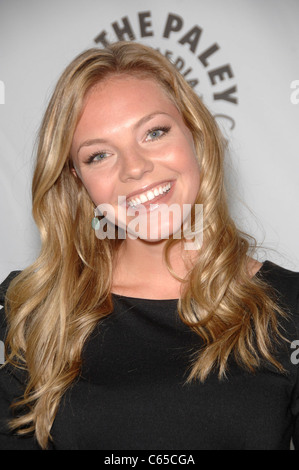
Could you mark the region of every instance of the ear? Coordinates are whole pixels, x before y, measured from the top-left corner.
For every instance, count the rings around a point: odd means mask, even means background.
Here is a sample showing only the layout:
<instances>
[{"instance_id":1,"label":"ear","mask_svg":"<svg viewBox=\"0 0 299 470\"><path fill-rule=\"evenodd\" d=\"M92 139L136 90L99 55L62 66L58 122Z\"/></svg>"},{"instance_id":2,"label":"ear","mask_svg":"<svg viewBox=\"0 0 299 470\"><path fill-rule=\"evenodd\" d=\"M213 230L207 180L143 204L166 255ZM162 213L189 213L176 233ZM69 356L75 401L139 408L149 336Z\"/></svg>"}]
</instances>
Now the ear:
<instances>
[{"instance_id":1,"label":"ear","mask_svg":"<svg viewBox=\"0 0 299 470\"><path fill-rule=\"evenodd\" d=\"M71 171L71 172L74 176L76 179L81 181L81 178L80 171L73 162L70 169Z\"/></svg>"},{"instance_id":2,"label":"ear","mask_svg":"<svg viewBox=\"0 0 299 470\"><path fill-rule=\"evenodd\" d=\"M74 166L73 168L72 166L71 171L76 178L78 177L77 172Z\"/></svg>"}]
</instances>

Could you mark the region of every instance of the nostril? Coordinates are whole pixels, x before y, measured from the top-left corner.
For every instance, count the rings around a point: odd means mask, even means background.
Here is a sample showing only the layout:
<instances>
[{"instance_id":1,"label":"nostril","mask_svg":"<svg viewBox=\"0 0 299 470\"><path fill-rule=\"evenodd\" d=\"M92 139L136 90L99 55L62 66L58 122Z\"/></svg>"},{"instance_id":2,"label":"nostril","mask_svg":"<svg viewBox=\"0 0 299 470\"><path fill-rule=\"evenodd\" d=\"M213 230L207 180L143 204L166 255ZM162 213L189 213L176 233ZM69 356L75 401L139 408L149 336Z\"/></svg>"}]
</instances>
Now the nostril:
<instances>
[{"instance_id":1,"label":"nostril","mask_svg":"<svg viewBox=\"0 0 299 470\"><path fill-rule=\"evenodd\" d=\"M141 179L143 175L147 172L151 172L154 167L152 160L137 154L133 155L127 157L123 157L121 163L122 163L120 173L120 179L124 180L129 179Z\"/></svg>"}]
</instances>

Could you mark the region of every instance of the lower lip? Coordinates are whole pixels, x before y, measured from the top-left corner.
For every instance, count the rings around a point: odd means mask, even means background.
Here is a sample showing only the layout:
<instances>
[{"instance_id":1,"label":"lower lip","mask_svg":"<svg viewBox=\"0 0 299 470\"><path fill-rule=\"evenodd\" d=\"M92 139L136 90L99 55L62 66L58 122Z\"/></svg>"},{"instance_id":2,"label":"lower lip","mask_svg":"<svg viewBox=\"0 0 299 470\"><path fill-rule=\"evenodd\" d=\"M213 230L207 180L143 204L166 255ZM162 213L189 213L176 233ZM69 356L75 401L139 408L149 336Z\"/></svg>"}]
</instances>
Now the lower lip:
<instances>
[{"instance_id":1,"label":"lower lip","mask_svg":"<svg viewBox=\"0 0 299 470\"><path fill-rule=\"evenodd\" d=\"M147 201L143 203L133 207L127 204L127 208L130 208L134 210L138 210L142 208L143 207L148 211L152 211L159 207L159 204L164 203L168 203L168 202L171 197L174 190L175 182L171 182L171 186L168 192L165 193L155 197L155 198L149 201Z\"/></svg>"}]
</instances>

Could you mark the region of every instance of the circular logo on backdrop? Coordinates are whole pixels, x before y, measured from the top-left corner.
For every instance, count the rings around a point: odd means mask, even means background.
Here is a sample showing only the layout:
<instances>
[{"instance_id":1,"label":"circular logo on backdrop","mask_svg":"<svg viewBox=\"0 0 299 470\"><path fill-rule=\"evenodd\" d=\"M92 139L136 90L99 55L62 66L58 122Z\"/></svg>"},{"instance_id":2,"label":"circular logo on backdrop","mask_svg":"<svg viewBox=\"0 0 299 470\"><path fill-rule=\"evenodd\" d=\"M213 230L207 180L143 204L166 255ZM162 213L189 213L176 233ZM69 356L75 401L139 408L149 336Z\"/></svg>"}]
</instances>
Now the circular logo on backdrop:
<instances>
[{"instance_id":1,"label":"circular logo on backdrop","mask_svg":"<svg viewBox=\"0 0 299 470\"><path fill-rule=\"evenodd\" d=\"M136 16L132 18L125 16L112 22L108 29L102 29L94 39L96 44L103 47L116 40L129 40L143 42L157 49L171 61L207 106L224 131L231 132L235 127L234 110L238 102L238 90L232 66L229 62L224 60L221 48L217 41L212 41L208 43L205 37L205 32L202 26L195 24L191 27L186 28L184 18L178 14L172 13L166 14L164 20L159 13L159 19L154 21L154 15L152 11L136 12Z\"/></svg>"}]
</instances>

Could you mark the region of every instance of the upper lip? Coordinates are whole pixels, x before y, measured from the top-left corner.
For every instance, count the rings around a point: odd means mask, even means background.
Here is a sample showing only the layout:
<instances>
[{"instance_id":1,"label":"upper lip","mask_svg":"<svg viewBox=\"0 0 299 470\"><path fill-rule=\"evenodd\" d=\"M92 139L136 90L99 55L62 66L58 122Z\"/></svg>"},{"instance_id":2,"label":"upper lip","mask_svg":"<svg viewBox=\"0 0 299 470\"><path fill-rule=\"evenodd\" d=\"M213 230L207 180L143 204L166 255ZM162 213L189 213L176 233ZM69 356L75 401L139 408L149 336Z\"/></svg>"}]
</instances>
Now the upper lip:
<instances>
[{"instance_id":1,"label":"upper lip","mask_svg":"<svg viewBox=\"0 0 299 470\"><path fill-rule=\"evenodd\" d=\"M139 195L148 191L155 187L160 186L167 183L171 183L172 184L174 180L172 179L165 179L165 180L147 185L146 185L142 187L138 190L130 193L127 195L126 196L127 201L135 196Z\"/></svg>"}]
</instances>

